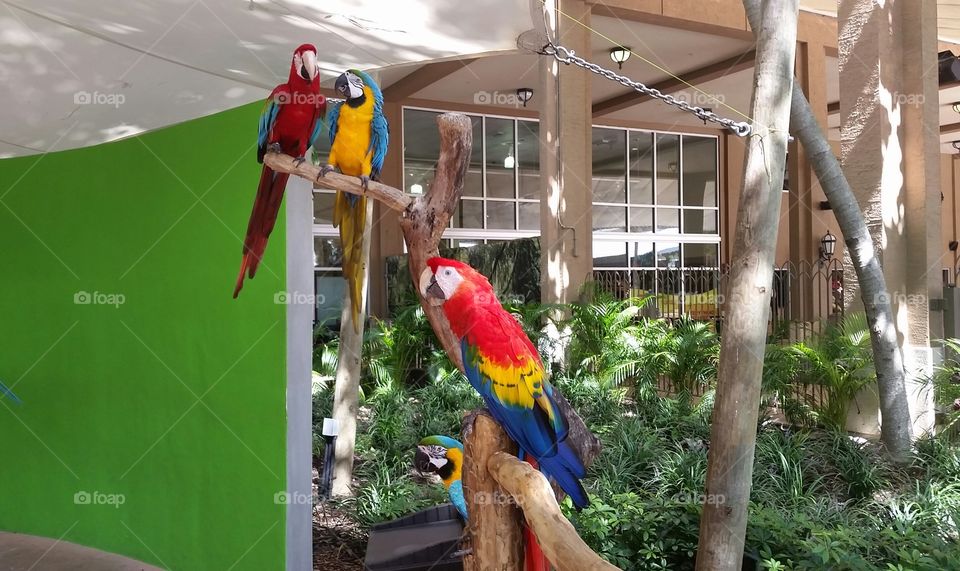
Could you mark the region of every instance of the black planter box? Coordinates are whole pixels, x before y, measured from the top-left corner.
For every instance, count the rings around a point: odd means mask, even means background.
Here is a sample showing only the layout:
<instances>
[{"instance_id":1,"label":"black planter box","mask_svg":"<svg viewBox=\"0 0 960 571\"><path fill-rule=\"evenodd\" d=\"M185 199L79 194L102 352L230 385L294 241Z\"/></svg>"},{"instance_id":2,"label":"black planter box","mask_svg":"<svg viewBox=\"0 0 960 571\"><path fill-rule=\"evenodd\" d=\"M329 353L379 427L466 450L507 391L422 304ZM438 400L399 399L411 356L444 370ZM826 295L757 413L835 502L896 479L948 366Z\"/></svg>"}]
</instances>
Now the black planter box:
<instances>
[{"instance_id":1,"label":"black planter box","mask_svg":"<svg viewBox=\"0 0 960 571\"><path fill-rule=\"evenodd\" d=\"M370 530L364 569L371 571L463 571L462 557L459 553L463 524L456 509L450 504L443 504L391 521L375 525Z\"/></svg>"}]
</instances>

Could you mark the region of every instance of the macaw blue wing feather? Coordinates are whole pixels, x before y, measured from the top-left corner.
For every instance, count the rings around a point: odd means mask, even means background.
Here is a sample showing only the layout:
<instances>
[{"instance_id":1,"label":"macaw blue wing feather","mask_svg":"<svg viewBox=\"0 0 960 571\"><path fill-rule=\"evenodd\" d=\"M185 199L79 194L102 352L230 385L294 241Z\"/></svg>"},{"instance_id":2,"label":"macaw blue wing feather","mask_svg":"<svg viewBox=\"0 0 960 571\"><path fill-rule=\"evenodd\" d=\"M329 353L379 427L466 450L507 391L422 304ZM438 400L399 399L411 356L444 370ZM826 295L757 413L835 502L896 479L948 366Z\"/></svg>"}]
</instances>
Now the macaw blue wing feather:
<instances>
[{"instance_id":1,"label":"macaw blue wing feather","mask_svg":"<svg viewBox=\"0 0 960 571\"><path fill-rule=\"evenodd\" d=\"M379 179L387 152L389 141L389 127L386 119L379 106L375 110L371 128L372 173L371 177L375 179Z\"/></svg>"},{"instance_id":2,"label":"macaw blue wing feather","mask_svg":"<svg viewBox=\"0 0 960 571\"><path fill-rule=\"evenodd\" d=\"M548 388L542 394L518 398L516 403L506 402L497 394L499 381L491 378L486 372L491 368L477 348L472 346L464 339L460 342L465 372L470 383L481 395L490 413L521 449L521 455L530 454L537 460L543 473L554 480L571 498L577 507L585 507L590 502L579 480L585 476L586 471L581 461L566 442L567 425L558 412L551 414L539 402L541 398L547 398L547 407L557 410L552 394L552 388ZM519 378L515 384L520 390L524 390Z\"/></svg>"},{"instance_id":3,"label":"macaw blue wing feather","mask_svg":"<svg viewBox=\"0 0 960 571\"><path fill-rule=\"evenodd\" d=\"M258 132L258 144L259 156L262 161L262 156L265 150L270 132L275 124L280 108L280 104L272 94L267 100L260 116Z\"/></svg>"},{"instance_id":4,"label":"macaw blue wing feather","mask_svg":"<svg viewBox=\"0 0 960 571\"><path fill-rule=\"evenodd\" d=\"M11 389L1 382L0 383L0 397L6 396L8 398L16 404L20 405L22 402L12 391Z\"/></svg>"},{"instance_id":5,"label":"macaw blue wing feather","mask_svg":"<svg viewBox=\"0 0 960 571\"><path fill-rule=\"evenodd\" d=\"M326 120L328 125L328 136L331 146L335 141L338 128L339 115L342 102L336 102L331 105L328 111Z\"/></svg>"},{"instance_id":6,"label":"macaw blue wing feather","mask_svg":"<svg viewBox=\"0 0 960 571\"><path fill-rule=\"evenodd\" d=\"M462 517L464 522L468 521L467 506L465 499L463 488L461 479L453 482L448 489L448 494L452 504L454 505Z\"/></svg>"}]
</instances>

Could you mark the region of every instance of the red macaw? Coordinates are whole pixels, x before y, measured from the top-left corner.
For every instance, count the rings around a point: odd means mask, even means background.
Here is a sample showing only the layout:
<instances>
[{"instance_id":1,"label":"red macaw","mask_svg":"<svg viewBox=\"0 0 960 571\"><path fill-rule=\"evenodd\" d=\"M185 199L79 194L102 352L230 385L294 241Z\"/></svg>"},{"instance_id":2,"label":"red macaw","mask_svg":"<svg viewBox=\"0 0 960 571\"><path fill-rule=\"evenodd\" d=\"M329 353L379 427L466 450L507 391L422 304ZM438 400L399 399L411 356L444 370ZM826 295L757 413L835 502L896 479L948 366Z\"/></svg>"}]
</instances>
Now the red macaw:
<instances>
[{"instance_id":1,"label":"red macaw","mask_svg":"<svg viewBox=\"0 0 960 571\"><path fill-rule=\"evenodd\" d=\"M430 302L441 305L453 332L460 340L465 373L472 386L480 393L491 414L520 448L520 456L558 484L570 496L576 508L583 508L590 502L580 480L586 475L583 463L567 442L568 425L554 398L556 389L547 380L539 354L516 319L503 308L487 278L463 262L435 257L428 260L420 279L421 294ZM545 561L533 534L527 529L527 569L546 569Z\"/></svg>"},{"instance_id":2,"label":"red macaw","mask_svg":"<svg viewBox=\"0 0 960 571\"><path fill-rule=\"evenodd\" d=\"M290 68L288 82L277 86L269 96L260 117L258 137L257 161L261 163L267 151L281 152L296 157L298 162L304 162L306 151L314 142L322 130L323 120L326 108L326 100L320 92L320 81L316 47L310 44L303 44L294 52ZM253 279L264 253L269 236L276 222L289 174L275 172L264 165L244 242L242 263L233 296L237 297L243 285L245 274Z\"/></svg>"}]
</instances>

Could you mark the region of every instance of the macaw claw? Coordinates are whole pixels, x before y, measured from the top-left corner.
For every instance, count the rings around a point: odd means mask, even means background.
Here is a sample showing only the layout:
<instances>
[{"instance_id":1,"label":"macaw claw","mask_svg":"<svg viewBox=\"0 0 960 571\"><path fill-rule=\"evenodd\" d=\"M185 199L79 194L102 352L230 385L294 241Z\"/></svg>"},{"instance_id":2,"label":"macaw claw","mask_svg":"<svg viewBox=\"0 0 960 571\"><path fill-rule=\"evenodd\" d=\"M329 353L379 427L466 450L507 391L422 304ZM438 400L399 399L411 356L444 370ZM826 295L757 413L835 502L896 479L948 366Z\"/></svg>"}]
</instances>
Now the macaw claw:
<instances>
[{"instance_id":1,"label":"macaw claw","mask_svg":"<svg viewBox=\"0 0 960 571\"><path fill-rule=\"evenodd\" d=\"M361 182L361 185L364 191L368 191L369 187L370 177L366 175L363 175L359 177Z\"/></svg>"},{"instance_id":2,"label":"macaw claw","mask_svg":"<svg viewBox=\"0 0 960 571\"><path fill-rule=\"evenodd\" d=\"M316 180L325 177L329 173L335 170L335 166L327 165L322 166Z\"/></svg>"},{"instance_id":3,"label":"macaw claw","mask_svg":"<svg viewBox=\"0 0 960 571\"><path fill-rule=\"evenodd\" d=\"M278 154L282 153L282 148L278 142L274 142L269 144L266 148L266 153L278 153Z\"/></svg>"},{"instance_id":4,"label":"macaw claw","mask_svg":"<svg viewBox=\"0 0 960 571\"><path fill-rule=\"evenodd\" d=\"M306 159L303 155L294 159L294 167L297 168L301 165L306 161Z\"/></svg>"}]
</instances>

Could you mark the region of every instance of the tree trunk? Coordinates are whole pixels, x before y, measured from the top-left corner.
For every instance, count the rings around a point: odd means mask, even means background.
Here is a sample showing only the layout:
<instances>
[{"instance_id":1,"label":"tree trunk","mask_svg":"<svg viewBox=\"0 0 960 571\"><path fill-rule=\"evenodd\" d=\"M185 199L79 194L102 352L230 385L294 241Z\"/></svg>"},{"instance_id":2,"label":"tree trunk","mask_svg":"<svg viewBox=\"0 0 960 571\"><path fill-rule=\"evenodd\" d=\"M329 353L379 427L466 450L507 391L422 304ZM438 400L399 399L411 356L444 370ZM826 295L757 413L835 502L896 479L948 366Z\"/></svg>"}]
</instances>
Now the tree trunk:
<instances>
[{"instance_id":1,"label":"tree trunk","mask_svg":"<svg viewBox=\"0 0 960 571\"><path fill-rule=\"evenodd\" d=\"M373 201L367 200L366 205L367 210L362 240L362 258L364 281L361 289L362 297L358 323L354 323L349 286L345 292L344 305L341 316L340 339L333 411L333 416L338 426L338 434L336 439L332 491L332 496L345 496L352 495L352 475L356 438L356 426L359 403L359 390L362 365L362 350L369 278L369 262L373 212Z\"/></svg>"},{"instance_id":2,"label":"tree trunk","mask_svg":"<svg viewBox=\"0 0 960 571\"><path fill-rule=\"evenodd\" d=\"M721 347L705 496L718 499L703 506L696 569L700 571L733 571L741 568L752 474L760 398L760 388L771 296L775 247L778 234L782 184L786 154L796 43L798 0L769 0L763 4L762 25L756 28L758 39L751 114L754 122L746 153L743 188L740 198L733 250L727 310Z\"/></svg>"},{"instance_id":3,"label":"tree trunk","mask_svg":"<svg viewBox=\"0 0 960 571\"><path fill-rule=\"evenodd\" d=\"M840 227L860 285L860 292L869 326L880 400L881 418L881 437L891 455L900 459L906 458L910 452L912 426L906 390L903 360L882 268L859 204L800 86L793 85L790 130L803 146ZM744 0L744 6L752 28L756 31L760 28L761 0Z\"/></svg>"}]
</instances>

